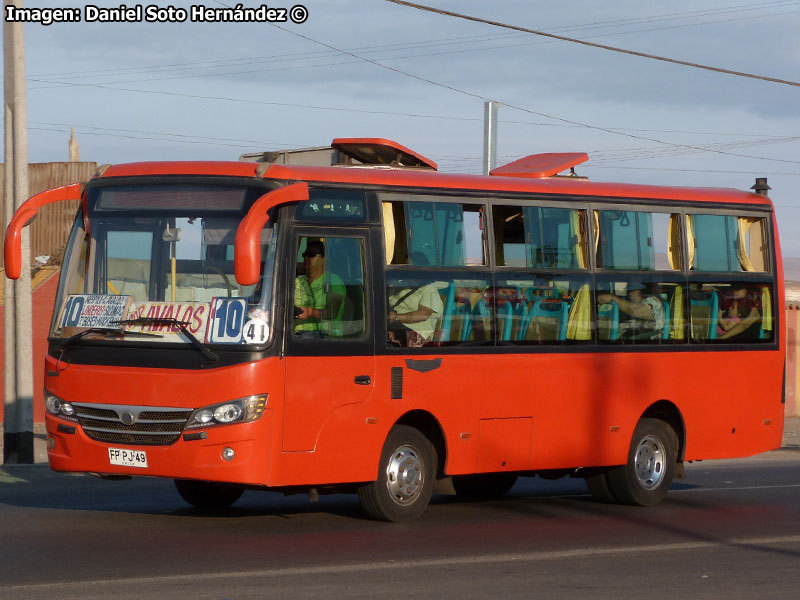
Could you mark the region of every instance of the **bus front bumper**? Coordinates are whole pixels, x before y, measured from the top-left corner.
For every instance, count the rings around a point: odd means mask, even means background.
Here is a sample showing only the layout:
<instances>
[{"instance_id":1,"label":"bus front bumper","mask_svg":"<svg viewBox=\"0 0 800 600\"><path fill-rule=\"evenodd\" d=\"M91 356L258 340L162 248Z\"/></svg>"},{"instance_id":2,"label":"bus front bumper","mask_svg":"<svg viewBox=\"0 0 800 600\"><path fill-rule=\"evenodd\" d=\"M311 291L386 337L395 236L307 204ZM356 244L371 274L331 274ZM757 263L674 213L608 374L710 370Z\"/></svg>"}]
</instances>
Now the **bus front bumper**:
<instances>
[{"instance_id":1,"label":"bus front bumper","mask_svg":"<svg viewBox=\"0 0 800 600\"><path fill-rule=\"evenodd\" d=\"M147 476L227 482L255 485L266 485L268 471L270 430L272 411L268 409L256 422L211 427L186 431L171 445L136 445L100 442L90 438L77 422L46 415L48 462L53 470L64 472L84 472L104 475Z\"/></svg>"}]
</instances>

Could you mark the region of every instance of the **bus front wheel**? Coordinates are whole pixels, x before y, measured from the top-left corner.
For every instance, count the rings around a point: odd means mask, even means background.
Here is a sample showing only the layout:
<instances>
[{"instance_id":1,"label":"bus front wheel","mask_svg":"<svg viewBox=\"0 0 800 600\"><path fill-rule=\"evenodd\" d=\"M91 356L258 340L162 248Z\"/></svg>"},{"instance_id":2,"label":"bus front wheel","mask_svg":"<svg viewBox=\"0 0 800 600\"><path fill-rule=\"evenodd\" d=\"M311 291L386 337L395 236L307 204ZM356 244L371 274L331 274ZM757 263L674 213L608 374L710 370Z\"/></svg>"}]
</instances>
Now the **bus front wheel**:
<instances>
[{"instance_id":1,"label":"bus front wheel","mask_svg":"<svg viewBox=\"0 0 800 600\"><path fill-rule=\"evenodd\" d=\"M196 507L204 509L220 509L227 508L238 500L244 492L243 488L234 484L215 482L176 479L174 482L178 492L185 501Z\"/></svg>"},{"instance_id":2,"label":"bus front wheel","mask_svg":"<svg viewBox=\"0 0 800 600\"><path fill-rule=\"evenodd\" d=\"M377 480L362 486L358 491L359 499L364 510L370 517L385 521L406 521L419 517L425 510L432 495L436 461L436 452L431 442L417 429L403 425L396 425L391 429L382 449Z\"/></svg>"},{"instance_id":3,"label":"bus front wheel","mask_svg":"<svg viewBox=\"0 0 800 600\"><path fill-rule=\"evenodd\" d=\"M609 470L605 475L611 495L620 503L643 506L652 506L658 504L665 496L673 479L677 457L678 438L672 427L660 419L645 418L640 420L634 431L626 464Z\"/></svg>"}]
</instances>

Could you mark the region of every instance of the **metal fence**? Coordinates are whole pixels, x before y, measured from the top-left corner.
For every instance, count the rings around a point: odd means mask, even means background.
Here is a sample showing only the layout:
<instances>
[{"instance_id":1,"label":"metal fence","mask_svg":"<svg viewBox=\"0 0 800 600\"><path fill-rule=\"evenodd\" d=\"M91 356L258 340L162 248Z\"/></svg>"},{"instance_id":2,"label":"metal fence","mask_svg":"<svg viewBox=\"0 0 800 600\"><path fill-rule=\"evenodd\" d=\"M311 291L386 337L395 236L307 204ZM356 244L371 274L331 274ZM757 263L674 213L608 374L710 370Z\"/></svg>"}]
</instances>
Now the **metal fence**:
<instances>
[{"instance_id":1,"label":"metal fence","mask_svg":"<svg viewBox=\"0 0 800 600\"><path fill-rule=\"evenodd\" d=\"M38 216L30 226L31 252L32 261L36 256L48 256L60 261L79 202L75 200L47 205L40 210ZM95 173L97 166L96 162L54 162L50 163L33 163L28 165L29 181L29 192L31 196L42 191L72 183L88 181ZM0 167L0 189L3 189L3 171ZM0 264L2 264L2 253L0 253Z\"/></svg>"}]
</instances>

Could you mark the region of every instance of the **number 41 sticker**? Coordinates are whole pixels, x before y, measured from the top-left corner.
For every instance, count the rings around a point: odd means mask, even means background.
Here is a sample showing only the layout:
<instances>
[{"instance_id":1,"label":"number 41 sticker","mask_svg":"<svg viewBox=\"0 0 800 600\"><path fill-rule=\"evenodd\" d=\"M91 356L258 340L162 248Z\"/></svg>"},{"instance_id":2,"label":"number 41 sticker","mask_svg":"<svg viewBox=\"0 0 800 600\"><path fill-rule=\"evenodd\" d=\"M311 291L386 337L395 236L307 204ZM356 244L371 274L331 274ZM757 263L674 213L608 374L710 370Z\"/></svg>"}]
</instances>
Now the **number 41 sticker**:
<instances>
[{"instance_id":1,"label":"number 41 sticker","mask_svg":"<svg viewBox=\"0 0 800 600\"><path fill-rule=\"evenodd\" d=\"M243 331L243 337L244 343L251 344L262 344L267 342L269 331L269 326L265 320L259 318L255 318L247 321L244 326Z\"/></svg>"}]
</instances>

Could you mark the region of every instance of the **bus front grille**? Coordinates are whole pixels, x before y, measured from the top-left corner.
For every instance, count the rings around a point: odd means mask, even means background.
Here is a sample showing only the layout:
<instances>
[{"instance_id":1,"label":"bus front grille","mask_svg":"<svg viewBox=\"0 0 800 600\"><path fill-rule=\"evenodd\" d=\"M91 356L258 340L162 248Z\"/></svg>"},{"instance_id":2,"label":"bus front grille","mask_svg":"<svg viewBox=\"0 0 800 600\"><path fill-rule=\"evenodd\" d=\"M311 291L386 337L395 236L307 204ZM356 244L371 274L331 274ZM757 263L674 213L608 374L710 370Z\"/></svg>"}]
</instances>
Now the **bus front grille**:
<instances>
[{"instance_id":1,"label":"bus front grille","mask_svg":"<svg viewBox=\"0 0 800 600\"><path fill-rule=\"evenodd\" d=\"M192 413L192 409L142 406L72 403L75 409L78 422L88 437L94 440L107 443L137 445L169 445L178 440L188 419Z\"/></svg>"}]
</instances>

